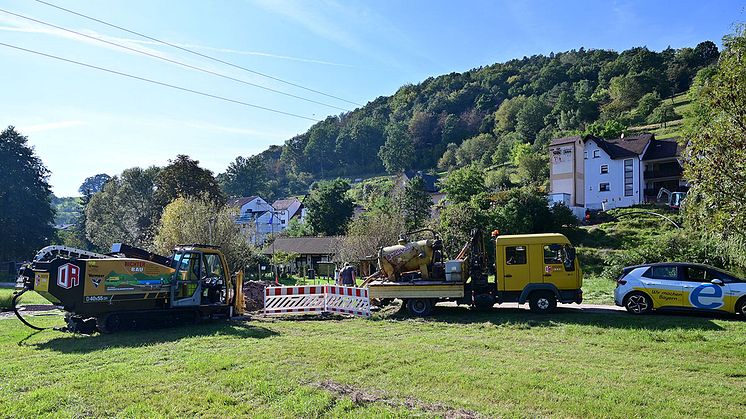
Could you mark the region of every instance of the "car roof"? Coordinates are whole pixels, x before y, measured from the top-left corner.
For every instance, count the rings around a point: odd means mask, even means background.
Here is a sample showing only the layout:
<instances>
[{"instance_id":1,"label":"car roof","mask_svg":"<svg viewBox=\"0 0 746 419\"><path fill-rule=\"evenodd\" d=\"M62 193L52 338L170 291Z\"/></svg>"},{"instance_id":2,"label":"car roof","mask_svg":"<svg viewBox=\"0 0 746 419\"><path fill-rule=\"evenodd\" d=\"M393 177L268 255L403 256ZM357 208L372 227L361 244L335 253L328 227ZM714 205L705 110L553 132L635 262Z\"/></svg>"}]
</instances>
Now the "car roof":
<instances>
[{"instance_id":1,"label":"car roof","mask_svg":"<svg viewBox=\"0 0 746 419\"><path fill-rule=\"evenodd\" d=\"M646 267L665 266L690 267L695 267L709 269L717 271L735 277L739 277L723 269L704 264L699 263L679 262L659 262L657 263L651 263L629 266L625 267L623 271L630 271L634 269Z\"/></svg>"}]
</instances>

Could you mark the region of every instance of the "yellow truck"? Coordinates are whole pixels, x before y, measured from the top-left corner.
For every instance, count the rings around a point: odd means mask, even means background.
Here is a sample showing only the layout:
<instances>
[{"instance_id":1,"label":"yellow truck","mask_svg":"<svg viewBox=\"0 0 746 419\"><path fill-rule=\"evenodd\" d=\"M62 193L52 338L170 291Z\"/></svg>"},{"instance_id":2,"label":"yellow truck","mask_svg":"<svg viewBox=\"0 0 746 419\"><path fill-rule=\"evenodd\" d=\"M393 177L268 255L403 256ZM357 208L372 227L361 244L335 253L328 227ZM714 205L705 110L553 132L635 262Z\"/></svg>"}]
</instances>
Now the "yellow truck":
<instances>
[{"instance_id":1,"label":"yellow truck","mask_svg":"<svg viewBox=\"0 0 746 419\"><path fill-rule=\"evenodd\" d=\"M379 252L379 276L367 281L370 298L381 301L400 299L411 314L417 316L430 315L436 303L443 301L451 301L479 308L487 308L505 302L529 303L531 311L541 313L550 312L556 308L557 303L582 303L582 272L573 247L564 235L555 233L516 235L500 235L493 231L495 250L495 267L490 267L481 233L474 231L471 240L454 260L443 260L441 240L433 233L434 238L407 243L402 240L399 245L382 248Z\"/></svg>"}]
</instances>

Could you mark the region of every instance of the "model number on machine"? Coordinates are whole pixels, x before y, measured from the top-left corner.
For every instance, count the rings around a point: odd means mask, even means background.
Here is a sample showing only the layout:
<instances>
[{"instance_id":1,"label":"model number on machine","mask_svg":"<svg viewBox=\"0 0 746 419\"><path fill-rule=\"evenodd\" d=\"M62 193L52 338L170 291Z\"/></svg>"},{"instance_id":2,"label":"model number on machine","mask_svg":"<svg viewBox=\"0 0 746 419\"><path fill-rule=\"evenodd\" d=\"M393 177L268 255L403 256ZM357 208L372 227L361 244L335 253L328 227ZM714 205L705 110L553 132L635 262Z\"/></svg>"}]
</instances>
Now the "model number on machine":
<instances>
[{"instance_id":1,"label":"model number on machine","mask_svg":"<svg viewBox=\"0 0 746 419\"><path fill-rule=\"evenodd\" d=\"M112 296L86 296L85 299L86 302L107 302L111 300Z\"/></svg>"}]
</instances>

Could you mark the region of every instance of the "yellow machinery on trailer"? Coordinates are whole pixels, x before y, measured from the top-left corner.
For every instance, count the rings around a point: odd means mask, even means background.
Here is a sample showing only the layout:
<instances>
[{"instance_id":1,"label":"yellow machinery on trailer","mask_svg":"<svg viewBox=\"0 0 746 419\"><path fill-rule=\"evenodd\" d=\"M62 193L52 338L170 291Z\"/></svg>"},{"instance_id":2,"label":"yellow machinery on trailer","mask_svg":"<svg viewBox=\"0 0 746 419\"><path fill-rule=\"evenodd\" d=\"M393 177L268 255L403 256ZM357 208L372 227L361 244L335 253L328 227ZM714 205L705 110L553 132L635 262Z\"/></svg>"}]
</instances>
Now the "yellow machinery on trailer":
<instances>
[{"instance_id":1,"label":"yellow machinery on trailer","mask_svg":"<svg viewBox=\"0 0 746 419\"><path fill-rule=\"evenodd\" d=\"M434 305L441 301L451 301L480 308L488 308L497 304L509 302L528 303L533 312L550 312L556 308L557 303L582 303L582 272L573 247L564 235L555 233L516 235L503 235L493 232L495 248L495 265L488 266L487 252L481 232L474 231L470 240L455 259L445 261L442 251L442 244L436 233L432 232L434 238L407 243L403 238L398 245L383 248L378 252L379 272L366 281L371 299L381 300L400 299L411 314L418 316L431 315Z\"/></svg>"}]
</instances>

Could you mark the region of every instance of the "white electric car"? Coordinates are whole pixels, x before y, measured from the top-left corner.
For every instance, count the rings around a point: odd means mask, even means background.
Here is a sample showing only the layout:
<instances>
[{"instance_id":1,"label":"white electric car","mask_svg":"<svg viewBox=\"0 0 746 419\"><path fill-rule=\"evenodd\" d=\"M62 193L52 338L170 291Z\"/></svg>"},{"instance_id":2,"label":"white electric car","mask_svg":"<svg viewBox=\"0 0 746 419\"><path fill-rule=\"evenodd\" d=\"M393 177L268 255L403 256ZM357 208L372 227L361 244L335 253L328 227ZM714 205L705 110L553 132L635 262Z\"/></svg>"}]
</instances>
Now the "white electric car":
<instances>
[{"instance_id":1,"label":"white electric car","mask_svg":"<svg viewBox=\"0 0 746 419\"><path fill-rule=\"evenodd\" d=\"M705 265L685 263L655 263L624 268L622 275L618 278L614 295L616 305L625 307L630 313L637 314L648 313L654 309L672 309L711 310L746 315L746 281L720 269Z\"/></svg>"}]
</instances>

